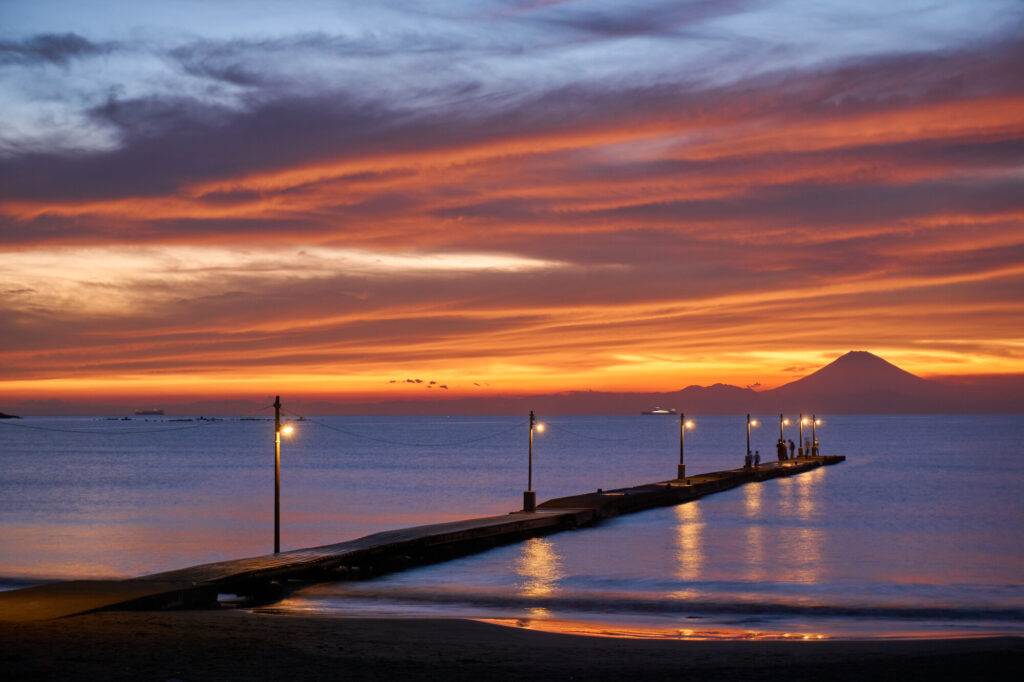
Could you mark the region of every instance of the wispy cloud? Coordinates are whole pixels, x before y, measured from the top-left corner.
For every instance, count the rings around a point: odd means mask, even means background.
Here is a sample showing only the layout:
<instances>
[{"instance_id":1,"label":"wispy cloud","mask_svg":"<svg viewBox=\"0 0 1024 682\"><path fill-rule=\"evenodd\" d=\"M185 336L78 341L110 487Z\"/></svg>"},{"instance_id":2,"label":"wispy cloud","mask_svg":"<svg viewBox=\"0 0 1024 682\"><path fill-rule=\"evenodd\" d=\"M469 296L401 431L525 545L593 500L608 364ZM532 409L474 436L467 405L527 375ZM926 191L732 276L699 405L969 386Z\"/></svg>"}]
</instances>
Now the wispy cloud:
<instances>
[{"instance_id":1,"label":"wispy cloud","mask_svg":"<svg viewBox=\"0 0 1024 682\"><path fill-rule=\"evenodd\" d=\"M1024 86L1016 76L1024 50L1012 5L980 2L979 15L1004 17L1002 34L983 21L951 23L955 7L900 14L875 4L795 15L786 3L491 3L477 9L373 7L397 18L387 30L375 30L359 15L346 27L114 40L38 33L0 45L7 88L25 103L31 73L49 95L68 85L57 102L107 138L89 149L27 137L32 118L24 116L0 159L0 325L4 378L11 380L145 376L242 377L269 371L308 387L343 372L358 390L395 390L419 376L422 387L672 388L708 378L745 384L771 377L747 374L772 352L782 375L834 350L867 347L944 366L943 347L995 372L1019 367L1021 307L1010 294L1022 284ZM812 29L802 56L793 33L765 36L760 19L778 27L794 20ZM892 26L922 28L904 43L893 40ZM847 22L861 33L822 35ZM82 64L110 60L93 73Z\"/></svg>"},{"instance_id":2,"label":"wispy cloud","mask_svg":"<svg viewBox=\"0 0 1024 682\"><path fill-rule=\"evenodd\" d=\"M109 53L117 46L110 43L95 43L75 33L65 33L63 34L48 34L36 35L20 41L0 41L0 64L26 64L42 62L60 65L67 65L72 59Z\"/></svg>"}]
</instances>

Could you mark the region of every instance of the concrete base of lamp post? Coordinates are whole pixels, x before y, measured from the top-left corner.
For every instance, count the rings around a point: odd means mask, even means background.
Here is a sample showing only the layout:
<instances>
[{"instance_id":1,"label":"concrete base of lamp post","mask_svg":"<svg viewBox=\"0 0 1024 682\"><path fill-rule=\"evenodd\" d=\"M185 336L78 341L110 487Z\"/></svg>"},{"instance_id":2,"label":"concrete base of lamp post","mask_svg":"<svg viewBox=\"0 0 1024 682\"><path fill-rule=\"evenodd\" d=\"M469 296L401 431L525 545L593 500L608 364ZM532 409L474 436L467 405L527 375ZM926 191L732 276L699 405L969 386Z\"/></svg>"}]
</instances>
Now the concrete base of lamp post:
<instances>
[{"instance_id":1,"label":"concrete base of lamp post","mask_svg":"<svg viewBox=\"0 0 1024 682\"><path fill-rule=\"evenodd\" d=\"M684 479L686 476L686 464L678 464L677 479Z\"/></svg>"},{"instance_id":2,"label":"concrete base of lamp post","mask_svg":"<svg viewBox=\"0 0 1024 682\"><path fill-rule=\"evenodd\" d=\"M531 490L523 492L523 511L528 512L532 512L536 510L536 492Z\"/></svg>"}]
</instances>

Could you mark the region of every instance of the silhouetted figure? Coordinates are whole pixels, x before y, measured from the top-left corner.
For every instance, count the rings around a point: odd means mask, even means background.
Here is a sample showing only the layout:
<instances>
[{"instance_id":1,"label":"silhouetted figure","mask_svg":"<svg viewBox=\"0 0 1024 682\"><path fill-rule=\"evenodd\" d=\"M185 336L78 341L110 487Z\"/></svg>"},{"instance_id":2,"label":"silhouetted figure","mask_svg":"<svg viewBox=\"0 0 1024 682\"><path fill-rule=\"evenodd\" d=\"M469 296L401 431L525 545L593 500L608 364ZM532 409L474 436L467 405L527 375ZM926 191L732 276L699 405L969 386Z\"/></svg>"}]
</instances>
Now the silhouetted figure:
<instances>
[{"instance_id":1,"label":"silhouetted figure","mask_svg":"<svg viewBox=\"0 0 1024 682\"><path fill-rule=\"evenodd\" d=\"M795 445L791 438L788 442L789 448L789 454L790 458L794 458L795 456Z\"/></svg>"},{"instance_id":2,"label":"silhouetted figure","mask_svg":"<svg viewBox=\"0 0 1024 682\"><path fill-rule=\"evenodd\" d=\"M780 438L777 444L777 457L780 462L787 459L787 451L786 444L784 440Z\"/></svg>"},{"instance_id":3,"label":"silhouetted figure","mask_svg":"<svg viewBox=\"0 0 1024 682\"><path fill-rule=\"evenodd\" d=\"M754 466L755 468L759 468L760 461L760 457L759 450L755 450L754 461Z\"/></svg>"},{"instance_id":4,"label":"silhouetted figure","mask_svg":"<svg viewBox=\"0 0 1024 682\"><path fill-rule=\"evenodd\" d=\"M814 439L812 450L812 452L813 456L817 457L819 454L819 443L817 439Z\"/></svg>"},{"instance_id":5,"label":"silhouetted figure","mask_svg":"<svg viewBox=\"0 0 1024 682\"><path fill-rule=\"evenodd\" d=\"M804 438L804 445L803 452L805 456L810 456L811 452L811 448L810 439Z\"/></svg>"}]
</instances>

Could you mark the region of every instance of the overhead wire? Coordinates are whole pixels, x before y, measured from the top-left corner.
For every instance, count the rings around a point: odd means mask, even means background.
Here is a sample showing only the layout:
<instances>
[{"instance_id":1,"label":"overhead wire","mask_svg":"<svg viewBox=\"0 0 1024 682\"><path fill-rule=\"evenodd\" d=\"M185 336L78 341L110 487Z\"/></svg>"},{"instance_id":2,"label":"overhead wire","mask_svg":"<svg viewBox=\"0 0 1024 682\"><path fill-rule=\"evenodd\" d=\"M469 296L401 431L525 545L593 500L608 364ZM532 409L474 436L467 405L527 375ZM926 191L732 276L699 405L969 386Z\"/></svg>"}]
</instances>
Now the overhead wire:
<instances>
[{"instance_id":1,"label":"overhead wire","mask_svg":"<svg viewBox=\"0 0 1024 682\"><path fill-rule=\"evenodd\" d=\"M357 438L380 443L394 445L412 447L440 447L470 444L487 440L494 438L522 427L519 423L504 429L482 436L457 441L439 442L430 443L426 442L401 441L376 437L336 427L308 417L302 417L304 421L313 423L324 428ZM301 416L282 409L283 413L296 417Z\"/></svg>"},{"instance_id":2,"label":"overhead wire","mask_svg":"<svg viewBox=\"0 0 1024 682\"><path fill-rule=\"evenodd\" d=\"M624 438L611 438L588 435L576 432L565 427L563 423L555 421L547 421L544 423L551 425L556 426L558 432L563 432L580 438L597 441L610 442L624 442L634 440L632 436Z\"/></svg>"}]
</instances>

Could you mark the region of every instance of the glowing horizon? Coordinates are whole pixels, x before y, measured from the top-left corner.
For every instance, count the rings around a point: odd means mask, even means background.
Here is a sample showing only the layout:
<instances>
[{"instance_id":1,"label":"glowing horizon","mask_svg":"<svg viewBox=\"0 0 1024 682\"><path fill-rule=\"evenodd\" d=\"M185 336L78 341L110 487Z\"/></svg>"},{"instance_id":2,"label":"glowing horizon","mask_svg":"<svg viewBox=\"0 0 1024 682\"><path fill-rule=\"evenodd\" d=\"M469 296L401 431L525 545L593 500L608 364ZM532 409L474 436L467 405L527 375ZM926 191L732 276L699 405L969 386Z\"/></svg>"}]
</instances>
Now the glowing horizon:
<instances>
[{"instance_id":1,"label":"glowing horizon","mask_svg":"<svg viewBox=\"0 0 1024 682\"><path fill-rule=\"evenodd\" d=\"M1013 2L917 3L898 12L883 3L804 6L780 1L727 9L667 2L518 3L508 0L344 7L272 2L243 20L229 3L209 2L184 13L114 1L103 22L66 0L7 9L0 44L0 101L8 128L0 134L0 386L7 401L126 396L258 397L272 391L344 400L532 394L565 391L673 391L694 384L776 387L810 373L850 350L868 350L921 377L1024 374L1024 164L1024 88L1014 74L1024 51L1024 11Z\"/></svg>"}]
</instances>

